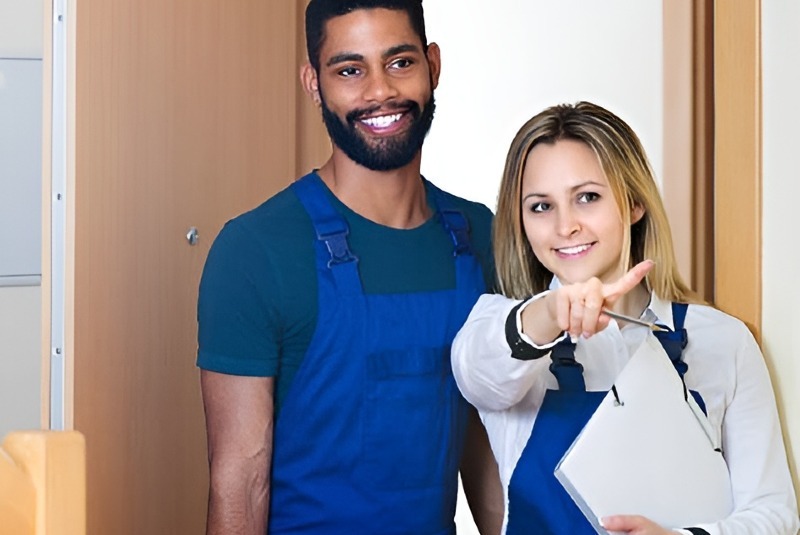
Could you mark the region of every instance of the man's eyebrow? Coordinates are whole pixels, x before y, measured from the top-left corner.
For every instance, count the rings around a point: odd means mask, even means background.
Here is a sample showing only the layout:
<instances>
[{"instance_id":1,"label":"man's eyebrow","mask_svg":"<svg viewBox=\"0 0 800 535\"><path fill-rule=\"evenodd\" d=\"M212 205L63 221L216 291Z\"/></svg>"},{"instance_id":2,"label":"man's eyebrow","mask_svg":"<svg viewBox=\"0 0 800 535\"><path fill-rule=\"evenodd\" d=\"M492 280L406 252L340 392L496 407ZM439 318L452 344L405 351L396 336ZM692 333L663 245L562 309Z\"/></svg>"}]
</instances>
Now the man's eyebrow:
<instances>
[{"instance_id":1,"label":"man's eyebrow","mask_svg":"<svg viewBox=\"0 0 800 535\"><path fill-rule=\"evenodd\" d=\"M419 47L413 44L402 44L390 48L385 51L382 56L384 60L394 55L400 54L408 52L414 52L418 53L421 52Z\"/></svg>"},{"instance_id":2,"label":"man's eyebrow","mask_svg":"<svg viewBox=\"0 0 800 535\"><path fill-rule=\"evenodd\" d=\"M331 57L325 64L329 67L340 63L353 62L361 62L365 60L365 57L361 54L353 52L342 52ZM386 60L390 57L399 54L410 52L420 53L420 48L413 44L403 44L391 47L382 54L382 59Z\"/></svg>"},{"instance_id":3,"label":"man's eyebrow","mask_svg":"<svg viewBox=\"0 0 800 535\"><path fill-rule=\"evenodd\" d=\"M351 52L344 52L333 56L326 62L326 66L330 67L330 66L341 63L350 62L359 62L365 60L363 55Z\"/></svg>"}]
</instances>

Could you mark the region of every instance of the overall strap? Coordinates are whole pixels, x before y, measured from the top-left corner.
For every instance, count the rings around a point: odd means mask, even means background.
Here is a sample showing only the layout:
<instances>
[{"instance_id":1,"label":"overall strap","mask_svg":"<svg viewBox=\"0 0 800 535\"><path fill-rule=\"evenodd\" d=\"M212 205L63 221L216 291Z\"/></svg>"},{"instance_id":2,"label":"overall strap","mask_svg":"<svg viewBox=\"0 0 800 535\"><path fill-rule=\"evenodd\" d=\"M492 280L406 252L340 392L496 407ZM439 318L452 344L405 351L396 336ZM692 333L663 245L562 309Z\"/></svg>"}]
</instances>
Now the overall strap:
<instances>
[{"instance_id":1,"label":"overall strap","mask_svg":"<svg viewBox=\"0 0 800 535\"><path fill-rule=\"evenodd\" d=\"M549 369L551 373L555 376L559 386L559 390L573 392L586 390L583 374L583 366L575 360L574 352L576 346L569 338L565 338L553 347L550 354L551 362Z\"/></svg>"},{"instance_id":2,"label":"overall strap","mask_svg":"<svg viewBox=\"0 0 800 535\"><path fill-rule=\"evenodd\" d=\"M654 331L654 334L661 344L682 379L689 367L682 359L682 353L688 342L687 332L684 327L684 323L688 307L687 303L678 303L672 302L672 309L674 330Z\"/></svg>"},{"instance_id":3,"label":"overall strap","mask_svg":"<svg viewBox=\"0 0 800 535\"><path fill-rule=\"evenodd\" d=\"M688 366L682 358L682 354L688 343L687 331L684 327L684 322L687 314L688 304L672 302L672 310L674 331L654 331L654 334L662 345L679 375L683 383L685 399L690 393L705 415L707 412L705 403L699 392L688 389L685 383L684 376L688 370Z\"/></svg>"},{"instance_id":4,"label":"overall strap","mask_svg":"<svg viewBox=\"0 0 800 535\"><path fill-rule=\"evenodd\" d=\"M350 251L348 239L349 229L346 221L334 208L327 197L325 189L317 173L310 173L290 185L311 219L319 243L324 245L323 261L334 277L337 287L342 291L348 293L361 293L361 283L357 268L358 258Z\"/></svg>"},{"instance_id":5,"label":"overall strap","mask_svg":"<svg viewBox=\"0 0 800 535\"><path fill-rule=\"evenodd\" d=\"M467 219L461 211L453 209L449 201L441 190L429 183L433 196L433 201L435 209L440 216L444 227L450 235L454 245L454 256L473 253L471 243L469 239L469 223Z\"/></svg>"}]
</instances>

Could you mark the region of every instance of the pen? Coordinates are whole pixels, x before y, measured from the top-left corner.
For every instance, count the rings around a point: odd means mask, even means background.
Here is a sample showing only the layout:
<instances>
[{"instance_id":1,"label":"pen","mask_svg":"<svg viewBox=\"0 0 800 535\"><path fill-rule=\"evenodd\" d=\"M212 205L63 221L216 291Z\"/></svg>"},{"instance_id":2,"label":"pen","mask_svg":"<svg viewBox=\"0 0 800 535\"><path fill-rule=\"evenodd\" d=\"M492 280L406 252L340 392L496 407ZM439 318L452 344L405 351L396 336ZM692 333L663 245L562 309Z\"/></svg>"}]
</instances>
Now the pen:
<instances>
[{"instance_id":1,"label":"pen","mask_svg":"<svg viewBox=\"0 0 800 535\"><path fill-rule=\"evenodd\" d=\"M608 316L617 320L623 321L647 327L654 331L667 331L669 330L654 323L649 322L636 318L631 317L603 308L601 312Z\"/></svg>"}]
</instances>

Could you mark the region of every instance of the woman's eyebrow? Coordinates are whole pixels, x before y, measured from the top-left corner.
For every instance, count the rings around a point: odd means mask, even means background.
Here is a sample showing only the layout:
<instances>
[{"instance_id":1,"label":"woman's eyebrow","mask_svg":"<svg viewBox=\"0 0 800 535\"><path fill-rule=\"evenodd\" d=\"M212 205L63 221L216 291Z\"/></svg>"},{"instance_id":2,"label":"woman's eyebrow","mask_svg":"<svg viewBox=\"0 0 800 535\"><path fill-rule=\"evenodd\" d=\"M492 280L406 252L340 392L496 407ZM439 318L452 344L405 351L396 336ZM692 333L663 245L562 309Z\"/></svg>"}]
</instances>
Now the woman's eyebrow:
<instances>
[{"instance_id":1,"label":"woman's eyebrow","mask_svg":"<svg viewBox=\"0 0 800 535\"><path fill-rule=\"evenodd\" d=\"M569 189L573 192L581 189L588 186L594 186L599 188L603 188L608 187L604 184L600 183L593 180L587 180L587 181L577 184ZM548 195L544 193L532 192L523 196L522 200L525 200L531 197L544 198L548 197Z\"/></svg>"}]
</instances>

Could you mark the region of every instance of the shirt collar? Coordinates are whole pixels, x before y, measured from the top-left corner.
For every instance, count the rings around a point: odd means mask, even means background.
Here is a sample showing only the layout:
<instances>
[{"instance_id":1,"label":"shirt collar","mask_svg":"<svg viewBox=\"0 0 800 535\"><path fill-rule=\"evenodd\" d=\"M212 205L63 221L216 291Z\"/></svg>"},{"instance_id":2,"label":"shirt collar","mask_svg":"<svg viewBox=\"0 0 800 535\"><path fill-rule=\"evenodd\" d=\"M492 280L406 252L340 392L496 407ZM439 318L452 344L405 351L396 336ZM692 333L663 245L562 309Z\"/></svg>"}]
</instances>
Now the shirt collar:
<instances>
[{"instance_id":1,"label":"shirt collar","mask_svg":"<svg viewBox=\"0 0 800 535\"><path fill-rule=\"evenodd\" d=\"M674 331L674 321L672 313L672 303L658 297L655 292L651 291L650 302L645 312L652 312L654 316L651 320L665 326Z\"/></svg>"}]
</instances>

